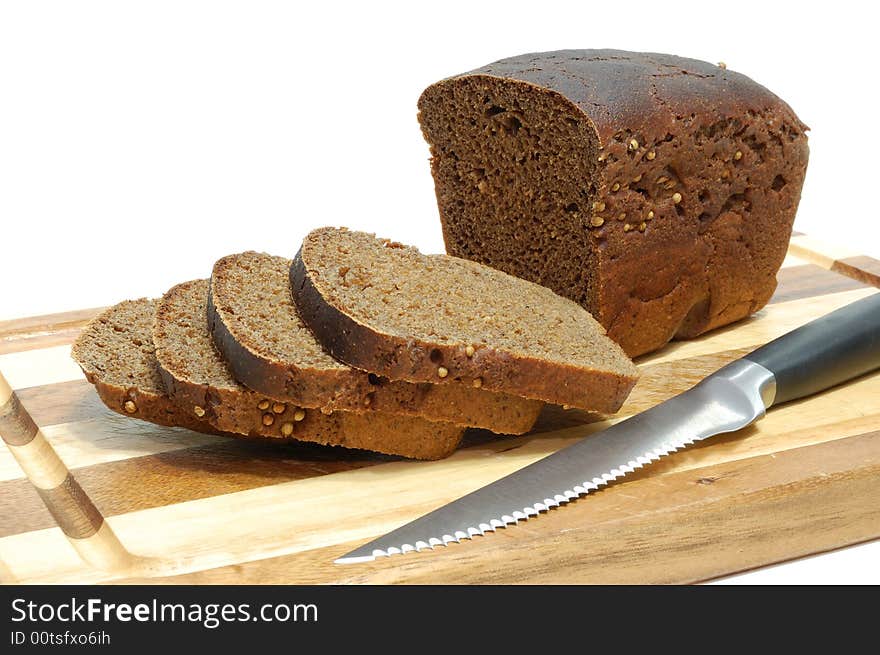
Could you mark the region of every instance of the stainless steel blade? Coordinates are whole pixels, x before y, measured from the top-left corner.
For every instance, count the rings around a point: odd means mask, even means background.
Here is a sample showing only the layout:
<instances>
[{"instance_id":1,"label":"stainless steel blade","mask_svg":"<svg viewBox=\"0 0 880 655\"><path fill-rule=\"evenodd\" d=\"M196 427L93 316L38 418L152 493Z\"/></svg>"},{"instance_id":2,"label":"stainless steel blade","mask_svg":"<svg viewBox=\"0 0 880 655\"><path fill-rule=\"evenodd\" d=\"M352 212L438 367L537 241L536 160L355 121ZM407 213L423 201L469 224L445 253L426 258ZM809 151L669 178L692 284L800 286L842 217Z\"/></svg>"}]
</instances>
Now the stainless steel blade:
<instances>
[{"instance_id":1,"label":"stainless steel blade","mask_svg":"<svg viewBox=\"0 0 880 655\"><path fill-rule=\"evenodd\" d=\"M596 489L663 456L697 441L743 428L763 416L775 396L775 380L772 373L760 365L743 359L731 363L686 392L563 449L417 519L339 558L337 564L370 561L377 557L423 550L484 534L531 517Z\"/></svg>"}]
</instances>

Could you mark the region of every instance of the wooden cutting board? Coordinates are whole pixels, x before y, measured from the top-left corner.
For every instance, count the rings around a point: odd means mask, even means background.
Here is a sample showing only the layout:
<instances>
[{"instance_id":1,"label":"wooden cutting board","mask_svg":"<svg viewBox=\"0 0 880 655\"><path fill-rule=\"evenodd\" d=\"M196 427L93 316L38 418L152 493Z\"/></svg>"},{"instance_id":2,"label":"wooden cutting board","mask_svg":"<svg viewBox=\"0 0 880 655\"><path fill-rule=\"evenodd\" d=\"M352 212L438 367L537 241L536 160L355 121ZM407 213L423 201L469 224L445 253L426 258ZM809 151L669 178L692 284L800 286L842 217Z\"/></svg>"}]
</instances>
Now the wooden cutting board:
<instances>
[{"instance_id":1,"label":"wooden cutting board","mask_svg":"<svg viewBox=\"0 0 880 655\"><path fill-rule=\"evenodd\" d=\"M668 457L618 483L520 526L427 553L400 556L362 565L334 565L333 560L350 549L610 424L578 411L547 408L532 435L502 439L472 430L460 452L440 462L418 462L301 444L267 445L154 426L106 411L69 357L69 344L95 309L0 323L0 368L48 439L138 564L100 571L80 559L7 449L0 449L0 582L372 583L679 583L697 581L880 537L880 374L866 377L816 397L774 409L756 425ZM800 234L794 238L772 303L755 317L696 340L676 343L638 361L643 376L619 416L631 415L680 392L728 362L786 331L871 293L880 285L880 262L848 253L827 252Z\"/></svg>"}]
</instances>

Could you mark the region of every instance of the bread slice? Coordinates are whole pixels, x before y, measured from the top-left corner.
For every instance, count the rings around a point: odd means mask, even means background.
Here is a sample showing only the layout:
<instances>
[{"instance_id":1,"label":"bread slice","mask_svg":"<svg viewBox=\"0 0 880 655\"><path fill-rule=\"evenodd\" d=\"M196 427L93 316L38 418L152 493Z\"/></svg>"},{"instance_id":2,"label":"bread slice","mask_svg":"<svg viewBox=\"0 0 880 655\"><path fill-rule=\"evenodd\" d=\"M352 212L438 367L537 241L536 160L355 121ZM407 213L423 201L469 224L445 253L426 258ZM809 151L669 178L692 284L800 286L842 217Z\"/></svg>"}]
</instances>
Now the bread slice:
<instances>
[{"instance_id":1,"label":"bread slice","mask_svg":"<svg viewBox=\"0 0 880 655\"><path fill-rule=\"evenodd\" d=\"M471 261L444 255L424 255L415 249L365 233L325 227L308 234L290 270L292 294L302 318L330 354L352 366L397 380L473 386L585 409L610 412L618 409L636 381L637 369L584 308L544 287Z\"/></svg>"},{"instance_id":2,"label":"bread slice","mask_svg":"<svg viewBox=\"0 0 880 655\"><path fill-rule=\"evenodd\" d=\"M373 412L366 414L338 411L325 413L318 409L302 407L278 401L248 389L236 381L220 354L215 350L206 318L209 285L207 280L196 280L177 285L166 294L157 307L153 332L157 360L163 381L170 394L190 416L202 418L219 430L257 437L289 438L305 441L363 449L420 459L437 459L451 454L460 442L464 429L448 423L431 422L416 418Z\"/></svg>"},{"instance_id":3,"label":"bread slice","mask_svg":"<svg viewBox=\"0 0 880 655\"><path fill-rule=\"evenodd\" d=\"M80 366L89 382L95 385L99 397L111 409L121 414L165 426L178 426L201 432L214 433L215 429L206 421L181 407L168 396L157 366L151 331L157 301L145 299L124 301L102 312L85 327L73 345L71 355Z\"/></svg>"},{"instance_id":4,"label":"bread slice","mask_svg":"<svg viewBox=\"0 0 880 655\"><path fill-rule=\"evenodd\" d=\"M214 265L208 302L209 321L215 344L237 380L266 397L291 402L300 407L321 407L326 409L407 415L487 429L497 433L521 434L528 431L534 425L542 405L539 401L472 388L471 384L439 385L427 383L393 382L343 364L326 353L298 315L291 299L289 279L290 259L253 252L224 257Z\"/></svg>"}]
</instances>

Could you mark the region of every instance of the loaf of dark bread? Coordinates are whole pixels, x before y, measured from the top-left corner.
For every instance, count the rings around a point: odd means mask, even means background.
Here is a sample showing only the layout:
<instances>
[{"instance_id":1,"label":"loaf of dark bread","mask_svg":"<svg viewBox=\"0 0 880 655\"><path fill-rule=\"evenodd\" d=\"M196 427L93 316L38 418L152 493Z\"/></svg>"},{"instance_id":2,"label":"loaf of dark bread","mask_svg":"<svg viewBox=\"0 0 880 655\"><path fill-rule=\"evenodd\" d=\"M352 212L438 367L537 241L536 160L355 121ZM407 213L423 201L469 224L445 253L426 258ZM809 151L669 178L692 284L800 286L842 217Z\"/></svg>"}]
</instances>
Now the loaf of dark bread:
<instances>
[{"instance_id":1,"label":"loaf of dark bread","mask_svg":"<svg viewBox=\"0 0 880 655\"><path fill-rule=\"evenodd\" d=\"M155 356L168 394L192 417L204 420L219 430L248 436L289 439L368 450L418 459L436 459L450 455L460 442L464 429L449 423L430 422L422 419L376 412L366 414L298 407L249 390L234 379L225 362L215 349L206 319L208 288L208 280L198 280L175 285L158 304L152 334L155 345Z\"/></svg>"},{"instance_id":2,"label":"loaf of dark bread","mask_svg":"<svg viewBox=\"0 0 880 655\"><path fill-rule=\"evenodd\" d=\"M502 393L494 393L464 385L439 385L427 383L393 382L341 363L327 353L302 321L292 302L289 278L290 260L261 253L248 252L221 258L214 267L207 310L214 341L236 379L251 389L271 398L305 407L354 412L382 412L487 429L497 433L521 434L528 431L534 425L542 406L541 402Z\"/></svg>"},{"instance_id":3,"label":"loaf of dark bread","mask_svg":"<svg viewBox=\"0 0 880 655\"><path fill-rule=\"evenodd\" d=\"M618 409L637 379L637 370L618 345L606 337L604 329L582 307L547 288L474 262L445 255L424 255L416 249L364 233L324 227L308 234L290 269L291 290L301 318L331 355L353 366L395 380L429 382L441 387L466 386L610 413Z\"/></svg>"},{"instance_id":4,"label":"loaf of dark bread","mask_svg":"<svg viewBox=\"0 0 880 655\"><path fill-rule=\"evenodd\" d=\"M151 332L155 314L156 300L140 299L122 302L106 310L93 319L82 331L72 347L71 356L80 366L89 382L94 385L101 400L111 409L121 414L165 426L182 427L202 432L213 433L217 430L206 421L181 406L169 397L158 369Z\"/></svg>"},{"instance_id":5,"label":"loaf of dark bread","mask_svg":"<svg viewBox=\"0 0 880 655\"><path fill-rule=\"evenodd\" d=\"M775 275L784 257L809 158L805 127L787 104L748 77L709 63L667 55L606 50L568 50L516 56L431 85L419 99L419 120L432 152L432 169L447 251L539 283L585 306L631 357L656 349L675 337L690 338L744 317L763 307L775 290Z\"/></svg>"}]
</instances>

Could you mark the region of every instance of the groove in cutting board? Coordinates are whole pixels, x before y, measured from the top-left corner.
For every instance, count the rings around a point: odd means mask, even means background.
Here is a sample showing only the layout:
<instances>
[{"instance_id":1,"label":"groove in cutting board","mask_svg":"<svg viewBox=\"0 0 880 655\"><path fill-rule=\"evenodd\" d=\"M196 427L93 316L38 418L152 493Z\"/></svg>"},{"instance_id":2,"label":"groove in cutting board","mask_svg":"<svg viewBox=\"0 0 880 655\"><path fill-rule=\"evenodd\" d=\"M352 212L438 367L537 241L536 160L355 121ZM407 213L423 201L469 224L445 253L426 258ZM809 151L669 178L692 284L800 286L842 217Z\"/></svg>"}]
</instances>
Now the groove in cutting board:
<instances>
[{"instance_id":1,"label":"groove in cutting board","mask_svg":"<svg viewBox=\"0 0 880 655\"><path fill-rule=\"evenodd\" d=\"M865 256L848 248L818 242L803 234L798 234L791 239L788 253L804 261L811 262L830 271L843 275L872 286L880 286L880 262L872 257Z\"/></svg>"}]
</instances>

